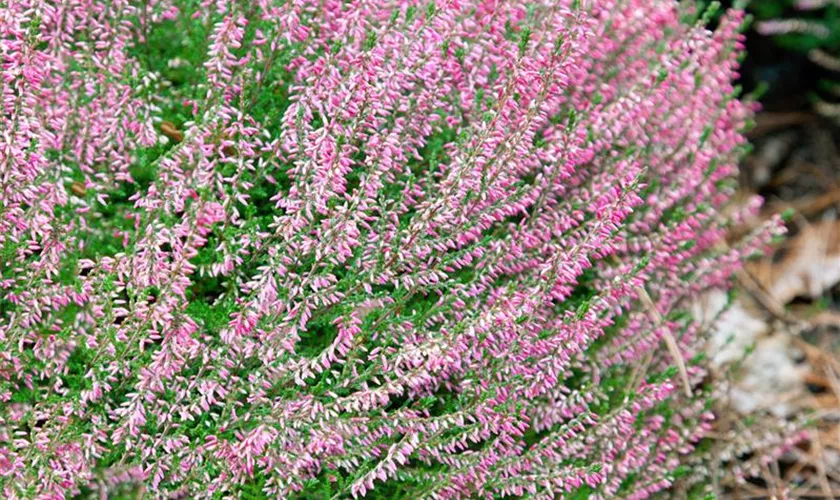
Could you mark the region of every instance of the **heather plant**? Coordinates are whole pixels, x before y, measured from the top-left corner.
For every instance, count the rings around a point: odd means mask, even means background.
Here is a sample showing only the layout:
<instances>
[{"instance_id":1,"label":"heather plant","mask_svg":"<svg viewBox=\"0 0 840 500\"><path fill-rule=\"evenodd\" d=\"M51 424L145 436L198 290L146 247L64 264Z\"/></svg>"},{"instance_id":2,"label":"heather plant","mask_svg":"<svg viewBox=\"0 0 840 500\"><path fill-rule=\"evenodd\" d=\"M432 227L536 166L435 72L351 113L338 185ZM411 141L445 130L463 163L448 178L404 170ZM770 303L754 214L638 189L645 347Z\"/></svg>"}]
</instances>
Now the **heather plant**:
<instances>
[{"instance_id":1,"label":"heather plant","mask_svg":"<svg viewBox=\"0 0 840 500\"><path fill-rule=\"evenodd\" d=\"M707 289L725 287L740 261L765 246L780 226L774 222L739 243L724 240L734 213L726 209L752 108L730 83L737 71L743 12L725 12L713 32L705 28L712 12L671 0L432 1L232 0L5 0L0 6L0 93L0 487L5 498L55 498L132 495L186 498L646 498L691 475L683 465L712 423L703 357L704 331L688 312L693 300Z\"/></svg>"}]
</instances>

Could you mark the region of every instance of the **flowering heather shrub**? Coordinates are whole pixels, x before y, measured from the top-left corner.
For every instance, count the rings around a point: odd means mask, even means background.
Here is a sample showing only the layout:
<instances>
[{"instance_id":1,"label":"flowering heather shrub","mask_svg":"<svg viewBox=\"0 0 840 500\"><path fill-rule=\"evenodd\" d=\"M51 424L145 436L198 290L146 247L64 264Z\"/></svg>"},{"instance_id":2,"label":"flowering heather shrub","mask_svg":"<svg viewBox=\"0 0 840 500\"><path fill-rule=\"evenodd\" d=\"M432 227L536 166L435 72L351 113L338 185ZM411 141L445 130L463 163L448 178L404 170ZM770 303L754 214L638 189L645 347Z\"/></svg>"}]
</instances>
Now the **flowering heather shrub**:
<instances>
[{"instance_id":1,"label":"flowering heather shrub","mask_svg":"<svg viewBox=\"0 0 840 500\"><path fill-rule=\"evenodd\" d=\"M687 472L679 465L710 425L702 359L703 332L686 312L693 298L710 287L725 286L740 259L765 246L776 225L730 247L723 239L728 223L723 211L744 139L738 134L751 113L730 84L737 66L741 11L726 13L713 34L691 3L664 0L445 1L211 0L6 0L0 4L1 114L0 125L0 486L6 499L138 494L154 497L433 498L551 497L645 498Z\"/></svg>"}]
</instances>

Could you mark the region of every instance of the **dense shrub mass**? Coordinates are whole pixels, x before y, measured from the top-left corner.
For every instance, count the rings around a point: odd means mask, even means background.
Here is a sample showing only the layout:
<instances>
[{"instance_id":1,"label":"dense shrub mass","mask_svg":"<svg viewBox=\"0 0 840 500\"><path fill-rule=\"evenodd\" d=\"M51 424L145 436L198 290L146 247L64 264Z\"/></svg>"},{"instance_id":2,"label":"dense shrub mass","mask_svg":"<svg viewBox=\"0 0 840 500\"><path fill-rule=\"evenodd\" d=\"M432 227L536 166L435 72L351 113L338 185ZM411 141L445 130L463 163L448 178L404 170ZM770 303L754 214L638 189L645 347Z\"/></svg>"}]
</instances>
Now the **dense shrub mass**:
<instances>
[{"instance_id":1,"label":"dense shrub mass","mask_svg":"<svg viewBox=\"0 0 840 500\"><path fill-rule=\"evenodd\" d=\"M723 241L729 218L723 213L750 112L730 83L737 67L741 12L726 13L707 31L712 14L674 0L354 0L5 0L0 3L0 60L2 64L0 134L0 484L5 498L60 498L95 495L196 498L502 498L645 498L688 472L679 465L711 424L701 351L704 333L686 312L693 298L710 287L724 286L741 258L766 245L773 226L739 244Z\"/></svg>"}]
</instances>

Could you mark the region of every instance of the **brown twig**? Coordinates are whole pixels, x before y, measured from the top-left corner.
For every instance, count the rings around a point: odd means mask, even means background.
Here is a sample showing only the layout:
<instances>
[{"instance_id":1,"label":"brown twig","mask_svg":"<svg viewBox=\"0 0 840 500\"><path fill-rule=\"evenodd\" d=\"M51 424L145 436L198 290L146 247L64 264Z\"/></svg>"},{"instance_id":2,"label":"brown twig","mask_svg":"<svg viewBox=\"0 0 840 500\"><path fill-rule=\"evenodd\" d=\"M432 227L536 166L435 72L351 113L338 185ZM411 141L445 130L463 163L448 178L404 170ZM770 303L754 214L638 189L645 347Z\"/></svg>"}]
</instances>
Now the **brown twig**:
<instances>
[{"instance_id":1,"label":"brown twig","mask_svg":"<svg viewBox=\"0 0 840 500\"><path fill-rule=\"evenodd\" d=\"M779 129L789 127L805 124L813 120L817 117L813 114L800 112L776 113L764 112L755 117L756 126L746 134L748 138L753 139L773 132Z\"/></svg>"},{"instance_id":2,"label":"brown twig","mask_svg":"<svg viewBox=\"0 0 840 500\"><path fill-rule=\"evenodd\" d=\"M674 359L677 365L684 386L684 390L688 398L692 396L691 385L685 363L676 340L667 328L663 328L663 338L669 352ZM650 312L653 318L655 325L661 326L664 322L655 305L646 291L643 287L638 287L637 291L643 304Z\"/></svg>"}]
</instances>

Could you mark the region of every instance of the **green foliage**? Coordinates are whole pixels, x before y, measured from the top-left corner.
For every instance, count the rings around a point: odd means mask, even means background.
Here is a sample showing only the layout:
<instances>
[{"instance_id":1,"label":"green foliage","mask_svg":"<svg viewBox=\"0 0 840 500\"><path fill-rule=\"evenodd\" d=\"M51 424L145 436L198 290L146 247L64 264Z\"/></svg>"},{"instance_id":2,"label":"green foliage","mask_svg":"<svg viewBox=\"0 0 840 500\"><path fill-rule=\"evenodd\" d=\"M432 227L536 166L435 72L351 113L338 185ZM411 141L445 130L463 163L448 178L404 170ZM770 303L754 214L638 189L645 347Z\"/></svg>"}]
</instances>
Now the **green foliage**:
<instances>
[{"instance_id":1,"label":"green foliage","mask_svg":"<svg viewBox=\"0 0 840 500\"><path fill-rule=\"evenodd\" d=\"M808 33L793 33L776 36L776 40L782 48L800 52L806 52L813 49L818 48L834 52L840 48L840 6L830 3L821 9L809 11L794 8L798 0L764 0L751 2L749 7L754 14L757 21L781 20L794 18L801 19L818 24L826 28L828 36L824 37Z\"/></svg>"}]
</instances>

